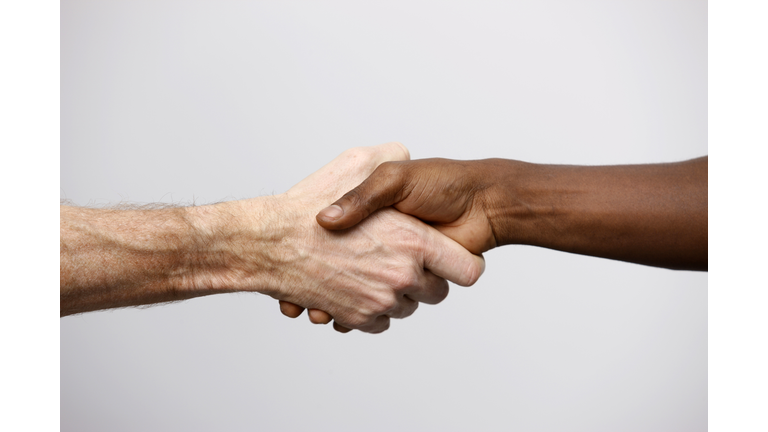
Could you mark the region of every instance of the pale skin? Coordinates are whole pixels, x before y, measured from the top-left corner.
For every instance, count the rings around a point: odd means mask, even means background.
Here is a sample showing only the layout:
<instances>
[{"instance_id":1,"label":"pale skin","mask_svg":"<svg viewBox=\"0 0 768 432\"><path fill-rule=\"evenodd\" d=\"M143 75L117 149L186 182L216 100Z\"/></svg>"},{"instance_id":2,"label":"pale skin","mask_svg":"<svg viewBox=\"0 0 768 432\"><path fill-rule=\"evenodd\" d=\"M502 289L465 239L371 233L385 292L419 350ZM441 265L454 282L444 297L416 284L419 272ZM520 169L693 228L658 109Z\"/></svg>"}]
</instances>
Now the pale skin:
<instances>
[{"instance_id":1,"label":"pale skin","mask_svg":"<svg viewBox=\"0 0 768 432\"><path fill-rule=\"evenodd\" d=\"M374 213L351 230L327 231L316 223L315 215L337 197L361 182L385 161L404 161L410 159L407 149L398 142L378 146L350 149L283 194L206 206L149 210L93 209L61 206L61 241L60 300L61 316L97 310L183 300L213 294L248 291L262 293L291 304L311 308L311 313L333 318L338 330L356 329L376 334L389 328L391 318L403 318L413 314L420 302L436 304L448 295L448 280L463 286L474 285L484 269L484 261L429 225L391 208Z\"/></svg>"},{"instance_id":2,"label":"pale skin","mask_svg":"<svg viewBox=\"0 0 768 432\"><path fill-rule=\"evenodd\" d=\"M317 215L318 224L330 230L349 229L380 208L392 206L402 212L424 220L474 253L478 254L502 245L522 244L670 269L707 271L708 265L708 156L680 162L642 165L594 166L545 165L502 159L466 161L432 159L384 163L367 179ZM281 308L286 315L293 316L302 309L283 304ZM322 322L330 318L319 311L312 311L313 322Z\"/></svg>"}]
</instances>

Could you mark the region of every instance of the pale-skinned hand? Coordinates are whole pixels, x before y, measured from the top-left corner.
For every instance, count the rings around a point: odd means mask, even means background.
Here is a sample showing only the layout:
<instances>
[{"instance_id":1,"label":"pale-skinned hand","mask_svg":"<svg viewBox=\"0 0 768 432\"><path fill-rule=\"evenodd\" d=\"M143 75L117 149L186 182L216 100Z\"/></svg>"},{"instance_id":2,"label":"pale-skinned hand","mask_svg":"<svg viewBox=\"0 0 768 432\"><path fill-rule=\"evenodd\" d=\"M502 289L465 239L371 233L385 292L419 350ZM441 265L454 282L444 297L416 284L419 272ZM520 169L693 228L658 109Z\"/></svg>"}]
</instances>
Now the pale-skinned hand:
<instances>
[{"instance_id":1,"label":"pale-skinned hand","mask_svg":"<svg viewBox=\"0 0 768 432\"><path fill-rule=\"evenodd\" d=\"M448 294L448 280L463 286L473 285L484 269L483 258L473 254L429 225L389 207L379 210L349 230L329 231L318 225L314 216L332 201L367 178L379 165L387 161L409 159L408 150L398 142L379 146L351 149L277 198L280 206L278 213L289 219L282 222L288 227L294 227L282 241L283 249L280 274L276 281L278 285L271 295L281 300L281 311L288 316L295 317L308 307L310 319L316 323L328 323L332 317L336 329L343 332L353 328L373 333L387 330L391 318L402 318L411 315L421 302L432 304L442 301Z\"/></svg>"}]
</instances>

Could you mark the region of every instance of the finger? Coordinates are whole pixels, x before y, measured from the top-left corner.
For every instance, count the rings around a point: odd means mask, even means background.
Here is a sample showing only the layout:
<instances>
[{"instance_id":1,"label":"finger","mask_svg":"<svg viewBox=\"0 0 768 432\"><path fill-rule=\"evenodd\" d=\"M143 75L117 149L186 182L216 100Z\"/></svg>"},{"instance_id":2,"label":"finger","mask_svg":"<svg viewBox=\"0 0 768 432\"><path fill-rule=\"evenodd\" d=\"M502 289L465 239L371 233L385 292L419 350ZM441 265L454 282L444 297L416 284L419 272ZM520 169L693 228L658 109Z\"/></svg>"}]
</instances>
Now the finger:
<instances>
[{"instance_id":1,"label":"finger","mask_svg":"<svg viewBox=\"0 0 768 432\"><path fill-rule=\"evenodd\" d=\"M333 326L335 330L341 333L347 333L352 330L351 329L343 326L334 321Z\"/></svg>"},{"instance_id":2,"label":"finger","mask_svg":"<svg viewBox=\"0 0 768 432\"><path fill-rule=\"evenodd\" d=\"M320 211L316 217L318 223L326 229L336 230L345 229L355 225L378 209L396 204L407 197L408 176L405 170L401 169L397 162L384 162L370 176L354 189L348 192L330 206Z\"/></svg>"},{"instance_id":3,"label":"finger","mask_svg":"<svg viewBox=\"0 0 768 432\"><path fill-rule=\"evenodd\" d=\"M485 270L485 262L482 256L472 254L456 242L431 227L426 227L429 233L428 240L424 253L424 268L429 270L436 275L462 286L471 286L476 282Z\"/></svg>"},{"instance_id":4,"label":"finger","mask_svg":"<svg viewBox=\"0 0 768 432\"><path fill-rule=\"evenodd\" d=\"M372 324L357 328L359 330L368 333L375 334L383 332L390 328L390 320L389 316L381 315L377 316Z\"/></svg>"},{"instance_id":5,"label":"finger","mask_svg":"<svg viewBox=\"0 0 768 432\"><path fill-rule=\"evenodd\" d=\"M283 314L291 318L295 318L301 315L304 310L304 308L295 304L280 300L279 305L280 309Z\"/></svg>"},{"instance_id":6,"label":"finger","mask_svg":"<svg viewBox=\"0 0 768 432\"><path fill-rule=\"evenodd\" d=\"M377 165L387 161L403 161L410 160L410 154L408 149L400 142L388 142L388 143L372 146L369 148L375 151Z\"/></svg>"},{"instance_id":7,"label":"finger","mask_svg":"<svg viewBox=\"0 0 768 432\"><path fill-rule=\"evenodd\" d=\"M433 225L434 228L444 235L452 239L458 243L473 254L480 255L485 251L495 248L497 246L495 238L492 234L488 235L471 230L464 226Z\"/></svg>"},{"instance_id":8,"label":"finger","mask_svg":"<svg viewBox=\"0 0 768 432\"><path fill-rule=\"evenodd\" d=\"M390 316L382 315L377 316L371 321L366 324L351 325L342 321L341 322L337 319L334 320L334 329L343 333L345 333L353 328L363 332L370 333L380 333L387 330L390 326Z\"/></svg>"},{"instance_id":9,"label":"finger","mask_svg":"<svg viewBox=\"0 0 768 432\"><path fill-rule=\"evenodd\" d=\"M405 318L413 314L417 309L419 305L419 302L406 295L404 295L398 302L396 307L387 314L390 318L394 318L398 319Z\"/></svg>"},{"instance_id":10,"label":"finger","mask_svg":"<svg viewBox=\"0 0 768 432\"><path fill-rule=\"evenodd\" d=\"M419 278L419 283L403 290L404 294L409 298L415 301L430 304L438 304L446 298L449 292L449 284L445 279L436 275L429 270L424 270L423 275ZM388 314L393 317L392 314Z\"/></svg>"},{"instance_id":11,"label":"finger","mask_svg":"<svg viewBox=\"0 0 768 432\"><path fill-rule=\"evenodd\" d=\"M310 321L315 324L327 324L333 319L330 315L323 311L316 309L309 309L308 314Z\"/></svg>"}]
</instances>

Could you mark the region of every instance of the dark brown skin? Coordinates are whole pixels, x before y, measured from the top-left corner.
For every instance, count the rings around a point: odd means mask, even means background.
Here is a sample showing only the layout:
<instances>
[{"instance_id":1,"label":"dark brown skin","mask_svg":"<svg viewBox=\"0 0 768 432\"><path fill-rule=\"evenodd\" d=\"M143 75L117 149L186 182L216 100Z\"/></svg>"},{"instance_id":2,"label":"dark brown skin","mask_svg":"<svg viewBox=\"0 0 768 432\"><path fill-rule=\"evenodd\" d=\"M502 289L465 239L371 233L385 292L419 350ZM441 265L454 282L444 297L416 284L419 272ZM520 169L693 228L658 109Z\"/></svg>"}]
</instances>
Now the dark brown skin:
<instances>
[{"instance_id":1,"label":"dark brown skin","mask_svg":"<svg viewBox=\"0 0 768 432\"><path fill-rule=\"evenodd\" d=\"M432 159L384 163L364 182L317 215L318 224L330 230L342 230L353 226L378 209L390 206L428 222L472 252L478 254L496 247L511 244L522 244L670 269L708 271L708 156L699 158L676 163L612 166L588 166L542 165L502 159L467 161ZM320 311L310 310L310 319L316 323L329 322L331 318ZM302 309L290 304L280 304L285 315L297 315Z\"/></svg>"}]
</instances>

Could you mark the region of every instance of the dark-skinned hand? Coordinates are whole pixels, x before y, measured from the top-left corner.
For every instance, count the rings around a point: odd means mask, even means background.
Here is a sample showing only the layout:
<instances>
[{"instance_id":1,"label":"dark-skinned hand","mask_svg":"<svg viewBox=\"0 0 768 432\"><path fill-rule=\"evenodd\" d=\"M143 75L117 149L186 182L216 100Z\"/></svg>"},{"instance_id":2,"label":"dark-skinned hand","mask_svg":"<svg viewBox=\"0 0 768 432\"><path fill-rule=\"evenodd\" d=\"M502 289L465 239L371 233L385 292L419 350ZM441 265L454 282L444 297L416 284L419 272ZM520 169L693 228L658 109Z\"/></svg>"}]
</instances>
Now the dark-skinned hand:
<instances>
[{"instance_id":1,"label":"dark-skinned hand","mask_svg":"<svg viewBox=\"0 0 768 432\"><path fill-rule=\"evenodd\" d=\"M413 161L386 162L381 165L362 183L317 215L317 222L328 230L341 230L353 227L368 216L379 209L391 206L400 211L430 223L438 230L463 246L472 253L478 254L498 246L488 214L492 204L490 196L496 183L490 174L498 171L499 160L461 161L435 158ZM298 317L305 308L281 300L280 307L283 314L290 317ZM311 309L307 312L312 323L326 324L332 320L331 316L322 311ZM334 328L341 332L350 331L334 322Z\"/></svg>"}]
</instances>

